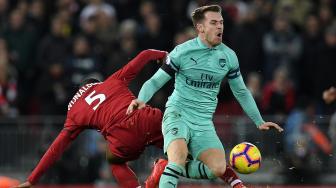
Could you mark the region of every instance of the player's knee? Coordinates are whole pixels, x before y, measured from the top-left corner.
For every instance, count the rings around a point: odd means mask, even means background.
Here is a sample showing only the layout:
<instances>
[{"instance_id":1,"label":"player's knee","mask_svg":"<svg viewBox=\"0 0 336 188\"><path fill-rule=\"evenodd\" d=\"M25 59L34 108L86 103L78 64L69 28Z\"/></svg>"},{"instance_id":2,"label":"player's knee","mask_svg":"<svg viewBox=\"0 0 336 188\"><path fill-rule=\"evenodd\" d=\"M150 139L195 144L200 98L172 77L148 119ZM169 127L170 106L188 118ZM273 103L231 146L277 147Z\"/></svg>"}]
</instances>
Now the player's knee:
<instances>
[{"instance_id":1,"label":"player's knee","mask_svg":"<svg viewBox=\"0 0 336 188\"><path fill-rule=\"evenodd\" d=\"M217 165L219 166L212 167L211 170L214 176L219 177L223 175L225 172L226 168L225 164L223 167L223 165L221 166Z\"/></svg>"},{"instance_id":2,"label":"player's knee","mask_svg":"<svg viewBox=\"0 0 336 188\"><path fill-rule=\"evenodd\" d=\"M168 158L169 162L173 162L180 165L184 165L187 158L188 152L183 150L177 150L174 152L169 152L168 154Z\"/></svg>"},{"instance_id":3,"label":"player's knee","mask_svg":"<svg viewBox=\"0 0 336 188\"><path fill-rule=\"evenodd\" d=\"M188 149L186 144L184 140L182 138L171 143L168 148L167 152L168 156L168 160L177 164L185 166L184 165L188 155Z\"/></svg>"},{"instance_id":4,"label":"player's knee","mask_svg":"<svg viewBox=\"0 0 336 188\"><path fill-rule=\"evenodd\" d=\"M177 152L168 154L168 158L170 162L173 162L180 165L184 165L188 154L187 153L189 152L179 151Z\"/></svg>"},{"instance_id":5,"label":"player's knee","mask_svg":"<svg viewBox=\"0 0 336 188\"><path fill-rule=\"evenodd\" d=\"M223 175L225 173L226 169L226 161L224 160L221 160L217 161L213 161L213 163L209 164L208 165L208 166L213 174L214 176L219 177Z\"/></svg>"}]
</instances>

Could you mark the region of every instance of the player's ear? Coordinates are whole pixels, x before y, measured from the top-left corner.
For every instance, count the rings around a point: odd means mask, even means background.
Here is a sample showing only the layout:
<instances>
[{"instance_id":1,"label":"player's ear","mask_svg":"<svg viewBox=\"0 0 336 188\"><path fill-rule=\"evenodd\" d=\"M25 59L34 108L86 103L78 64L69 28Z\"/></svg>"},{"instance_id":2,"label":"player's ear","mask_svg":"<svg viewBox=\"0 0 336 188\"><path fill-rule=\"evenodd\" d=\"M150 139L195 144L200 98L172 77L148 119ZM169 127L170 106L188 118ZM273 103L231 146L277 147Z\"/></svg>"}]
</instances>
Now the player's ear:
<instances>
[{"instance_id":1,"label":"player's ear","mask_svg":"<svg viewBox=\"0 0 336 188\"><path fill-rule=\"evenodd\" d=\"M205 32L204 31L204 25L201 23L197 23L196 26L197 31L201 33Z\"/></svg>"}]
</instances>

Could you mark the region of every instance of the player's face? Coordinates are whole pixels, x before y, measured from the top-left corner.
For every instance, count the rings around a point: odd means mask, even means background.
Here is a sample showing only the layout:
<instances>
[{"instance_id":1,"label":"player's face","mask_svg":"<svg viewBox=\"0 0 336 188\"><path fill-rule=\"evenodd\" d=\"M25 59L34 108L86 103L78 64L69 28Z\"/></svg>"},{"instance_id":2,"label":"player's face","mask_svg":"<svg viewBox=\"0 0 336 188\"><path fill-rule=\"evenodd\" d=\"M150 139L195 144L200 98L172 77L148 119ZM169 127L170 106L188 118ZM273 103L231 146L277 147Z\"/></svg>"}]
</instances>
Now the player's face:
<instances>
[{"instance_id":1,"label":"player's face","mask_svg":"<svg viewBox=\"0 0 336 188\"><path fill-rule=\"evenodd\" d=\"M205 41L211 46L215 46L221 43L222 42L223 28L224 30L223 19L221 13L208 11L210 12L208 12L205 13L205 17L202 23L202 28L201 32L203 32Z\"/></svg>"}]
</instances>

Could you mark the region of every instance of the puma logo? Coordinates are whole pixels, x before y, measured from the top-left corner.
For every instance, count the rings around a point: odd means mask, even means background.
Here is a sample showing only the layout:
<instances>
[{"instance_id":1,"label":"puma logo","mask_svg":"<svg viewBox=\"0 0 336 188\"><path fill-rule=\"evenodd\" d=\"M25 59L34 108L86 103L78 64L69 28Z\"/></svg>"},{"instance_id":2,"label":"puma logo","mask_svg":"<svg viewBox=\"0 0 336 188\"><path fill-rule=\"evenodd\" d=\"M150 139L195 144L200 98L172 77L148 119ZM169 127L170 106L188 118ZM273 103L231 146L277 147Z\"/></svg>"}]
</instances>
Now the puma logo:
<instances>
[{"instance_id":1,"label":"puma logo","mask_svg":"<svg viewBox=\"0 0 336 188\"><path fill-rule=\"evenodd\" d=\"M190 60L192 60L196 65L197 63L197 61L193 58L191 56Z\"/></svg>"},{"instance_id":2,"label":"puma logo","mask_svg":"<svg viewBox=\"0 0 336 188\"><path fill-rule=\"evenodd\" d=\"M175 188L176 186L177 185L170 181L167 182L170 184Z\"/></svg>"}]
</instances>

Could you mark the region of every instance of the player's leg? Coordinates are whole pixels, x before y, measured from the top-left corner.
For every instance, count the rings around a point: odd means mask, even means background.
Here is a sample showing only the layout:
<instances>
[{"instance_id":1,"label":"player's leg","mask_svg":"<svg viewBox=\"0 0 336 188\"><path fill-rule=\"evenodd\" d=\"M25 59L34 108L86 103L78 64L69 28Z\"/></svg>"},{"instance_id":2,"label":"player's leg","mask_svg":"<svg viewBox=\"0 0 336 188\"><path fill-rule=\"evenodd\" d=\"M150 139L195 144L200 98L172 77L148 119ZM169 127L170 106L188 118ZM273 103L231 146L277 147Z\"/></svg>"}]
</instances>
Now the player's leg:
<instances>
[{"instance_id":1,"label":"player's leg","mask_svg":"<svg viewBox=\"0 0 336 188\"><path fill-rule=\"evenodd\" d=\"M225 172L226 161L225 160L225 154L224 149L214 129L209 130L191 130L191 140L189 144L189 150L191 154L195 160L190 160L186 165L186 172L185 176L195 179L214 179ZM207 163L203 163L206 161L200 161L204 158L205 159L209 159L210 163L215 165L212 166L208 166ZM212 151L214 152L204 152L208 150Z\"/></svg>"},{"instance_id":2,"label":"player's leg","mask_svg":"<svg viewBox=\"0 0 336 188\"><path fill-rule=\"evenodd\" d=\"M127 160L117 156L112 153L111 153L109 149L107 149L106 156L107 160L108 160L111 172L117 182L120 187L125 188L131 188L140 187L139 181L138 180L135 174L132 170L127 164Z\"/></svg>"},{"instance_id":3,"label":"player's leg","mask_svg":"<svg viewBox=\"0 0 336 188\"><path fill-rule=\"evenodd\" d=\"M235 188L242 187L244 187L241 180L240 180L238 176L231 167L227 164L226 163L224 150L216 149L209 149L204 151L199 155L198 159L204 163L204 166L208 166L215 176L220 178L225 182L231 186Z\"/></svg>"},{"instance_id":4,"label":"player's leg","mask_svg":"<svg viewBox=\"0 0 336 188\"><path fill-rule=\"evenodd\" d=\"M190 143L190 151L194 157L199 160L190 161L186 166L186 171L188 171L188 175L186 172L186 177L189 176L192 178L210 179L218 177L222 179L225 182L229 184L233 187L237 187L235 186L242 183L241 182L236 174L230 166L226 164L225 156L225 152L221 142L216 133L214 129L213 130L201 131L192 131L192 140Z\"/></svg>"},{"instance_id":5,"label":"player's leg","mask_svg":"<svg viewBox=\"0 0 336 188\"><path fill-rule=\"evenodd\" d=\"M225 173L226 167L225 153L224 150L215 148L210 148L200 153L199 157L198 155L198 160L199 160L211 170L213 174L217 177L218 177Z\"/></svg>"},{"instance_id":6,"label":"player's leg","mask_svg":"<svg viewBox=\"0 0 336 188\"><path fill-rule=\"evenodd\" d=\"M166 159L158 159L154 164L151 174L145 182L146 188L155 188L158 186L159 180L168 162ZM220 177L223 181L229 185L234 188L239 188L244 187L244 186L239 178L233 169L228 165L227 164L225 173L221 176ZM188 161L185 166L187 170L188 168L188 173L183 174L184 177L195 179L210 179L207 177L202 177L199 172L198 169L202 169L202 162L198 161ZM190 173L194 171L193 175ZM207 168L209 167L203 166ZM205 174L204 171L203 174ZM194 169L196 170L191 170Z\"/></svg>"},{"instance_id":7,"label":"player's leg","mask_svg":"<svg viewBox=\"0 0 336 188\"><path fill-rule=\"evenodd\" d=\"M158 187L161 176L164 171L166 166L167 166L168 162L168 160L164 159L157 159L154 163L151 173L145 181L145 187L148 188L156 188Z\"/></svg>"},{"instance_id":8,"label":"player's leg","mask_svg":"<svg viewBox=\"0 0 336 188\"><path fill-rule=\"evenodd\" d=\"M146 128L142 125L146 124L143 122L148 119L142 115L143 114L138 111L132 114L128 119L117 124L109 127L106 131L106 135L105 137L108 142L109 151L107 154L107 158L111 165L111 170L120 187L135 187L139 186L138 180L134 172L128 167L126 162L134 160L139 157L146 146L145 144L147 140L146 141L148 130L142 130Z\"/></svg>"},{"instance_id":9,"label":"player's leg","mask_svg":"<svg viewBox=\"0 0 336 188\"><path fill-rule=\"evenodd\" d=\"M194 157L199 157L203 152L203 155L214 155L216 160L214 161L215 167L217 171L209 168L209 167L199 160L190 160L186 162L185 169L185 173L182 175L185 177L195 179L213 179L218 176L225 182L233 187L243 187L241 181L237 175L232 168L228 165L226 165L224 149L215 131L213 129L208 131L191 131L190 147L190 151ZM147 179L150 184L146 184L146 188L152 188L156 187L155 179L157 179L162 173L162 169L167 165L163 159L160 159L160 163L155 163L151 176ZM210 156L202 156L202 158L207 158ZM208 148L213 148L207 152ZM219 166L217 169L217 165Z\"/></svg>"},{"instance_id":10,"label":"player's leg","mask_svg":"<svg viewBox=\"0 0 336 188\"><path fill-rule=\"evenodd\" d=\"M235 188L241 188L246 187L242 184L244 183L239 179L239 177L229 164L227 164L226 167L225 173L222 175L218 177L221 178L221 179L232 187Z\"/></svg>"},{"instance_id":11,"label":"player's leg","mask_svg":"<svg viewBox=\"0 0 336 188\"><path fill-rule=\"evenodd\" d=\"M184 173L185 169L185 162L187 158L188 154L188 149L187 144L189 140L189 129L182 117L181 113L177 110L173 109L166 109L165 116L164 114L163 121L162 130L164 138L164 151L168 157L168 163L164 170L160 179L159 186L161 188L166 188L177 187L179 177Z\"/></svg>"},{"instance_id":12,"label":"player's leg","mask_svg":"<svg viewBox=\"0 0 336 188\"><path fill-rule=\"evenodd\" d=\"M160 179L159 187L162 188L166 188L177 187L179 176L180 176L184 173L185 169L185 162L188 154L188 150L186 142L184 139L176 139L170 143L167 149L168 163L164 170Z\"/></svg>"}]
</instances>

